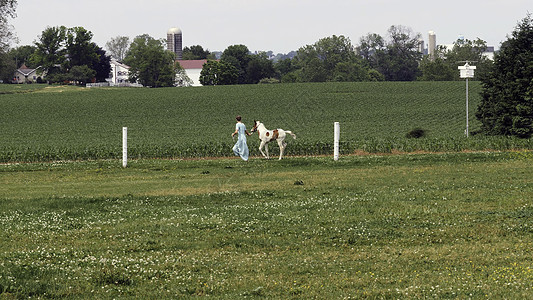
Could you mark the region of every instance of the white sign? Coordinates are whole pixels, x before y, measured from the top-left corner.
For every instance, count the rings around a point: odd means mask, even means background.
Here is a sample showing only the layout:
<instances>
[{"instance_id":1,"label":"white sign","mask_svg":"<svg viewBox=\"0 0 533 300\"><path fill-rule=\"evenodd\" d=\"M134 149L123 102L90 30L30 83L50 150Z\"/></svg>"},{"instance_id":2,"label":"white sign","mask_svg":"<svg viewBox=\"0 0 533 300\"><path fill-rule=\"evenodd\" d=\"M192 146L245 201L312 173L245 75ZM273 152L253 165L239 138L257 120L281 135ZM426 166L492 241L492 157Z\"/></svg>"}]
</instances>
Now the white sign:
<instances>
[{"instance_id":1,"label":"white sign","mask_svg":"<svg viewBox=\"0 0 533 300\"><path fill-rule=\"evenodd\" d=\"M474 76L474 71L476 68L476 66L471 66L467 63L463 66L458 66L458 68L460 71L460 78L473 78Z\"/></svg>"}]
</instances>

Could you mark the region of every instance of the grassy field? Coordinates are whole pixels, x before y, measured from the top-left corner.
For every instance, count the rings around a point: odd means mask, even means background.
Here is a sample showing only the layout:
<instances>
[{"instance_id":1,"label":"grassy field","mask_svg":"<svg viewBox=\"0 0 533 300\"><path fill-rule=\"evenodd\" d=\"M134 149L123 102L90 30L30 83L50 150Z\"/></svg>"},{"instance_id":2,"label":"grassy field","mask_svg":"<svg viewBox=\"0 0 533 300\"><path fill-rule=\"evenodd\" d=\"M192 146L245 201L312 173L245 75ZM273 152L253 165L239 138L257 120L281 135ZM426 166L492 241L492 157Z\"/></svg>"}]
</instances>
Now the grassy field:
<instances>
[{"instance_id":1,"label":"grassy field","mask_svg":"<svg viewBox=\"0 0 533 300\"><path fill-rule=\"evenodd\" d=\"M464 137L464 82L385 82L231 86L157 89L111 88L88 89L73 87L37 85L0 85L0 299L52 298L96 298L100 299L153 298L175 299L208 296L219 299L252 298L278 299L443 298L533 298L533 198L532 141L501 137ZM299 138L289 141L286 160L216 158L230 155L236 114L241 114L249 128L253 119L261 120L270 128L278 127L294 131ZM479 100L480 83L470 83L470 130L480 128L474 116ZM341 159L335 163L331 157L334 120L341 123ZM127 168L121 168L121 127L128 126L130 161ZM428 131L428 137L408 140L405 134L418 126ZM257 156L257 138L248 138L252 156Z\"/></svg>"},{"instance_id":2,"label":"grassy field","mask_svg":"<svg viewBox=\"0 0 533 300\"><path fill-rule=\"evenodd\" d=\"M0 165L0 299L42 298L181 298L208 296L220 299L251 298L279 299L442 298L507 298L524 299L533 297L533 211L532 152L521 151L433 154L343 156L337 163L330 157L294 157L281 161L254 159L246 163L238 159L194 160L135 160L125 169L115 160Z\"/></svg>"},{"instance_id":3,"label":"grassy field","mask_svg":"<svg viewBox=\"0 0 533 300\"><path fill-rule=\"evenodd\" d=\"M258 85L155 89L133 88L84 88L38 85L0 85L0 109L3 113L0 123L0 162L105 159L118 158L121 154L121 127L128 127L130 158L171 158L231 156L232 141L230 134L234 131L235 115L243 115L245 124L250 128L254 119L261 120L269 129L282 128L295 132L299 138L289 141L287 155L318 155L332 153L333 122L341 123L341 153L348 154L362 151L371 153L384 152L440 151L530 149L533 144L530 140L479 137L465 138L465 82L389 82L367 83L333 83ZM474 116L480 100L480 82L471 82L470 87L470 128L473 132L480 127ZM405 134L417 127L425 129L429 135L422 139L406 139ZM251 136L249 143L252 156L257 155L258 139ZM274 156L278 147L272 147Z\"/></svg>"}]
</instances>

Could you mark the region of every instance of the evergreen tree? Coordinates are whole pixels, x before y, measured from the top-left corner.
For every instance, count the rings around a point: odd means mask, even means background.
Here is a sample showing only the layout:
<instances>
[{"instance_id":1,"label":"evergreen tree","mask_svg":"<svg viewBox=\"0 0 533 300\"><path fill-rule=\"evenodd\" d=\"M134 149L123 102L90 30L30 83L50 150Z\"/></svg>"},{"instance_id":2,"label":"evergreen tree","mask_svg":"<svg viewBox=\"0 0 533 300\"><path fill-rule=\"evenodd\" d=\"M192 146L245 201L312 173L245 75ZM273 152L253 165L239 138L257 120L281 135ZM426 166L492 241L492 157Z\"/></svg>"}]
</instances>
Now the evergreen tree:
<instances>
[{"instance_id":1,"label":"evergreen tree","mask_svg":"<svg viewBox=\"0 0 533 300\"><path fill-rule=\"evenodd\" d=\"M482 123L481 132L490 135L510 135L527 138L533 135L533 21L530 13L517 26L508 40L502 43L500 51L495 57L493 68L488 75L483 78L482 102L478 108L477 117Z\"/></svg>"}]
</instances>

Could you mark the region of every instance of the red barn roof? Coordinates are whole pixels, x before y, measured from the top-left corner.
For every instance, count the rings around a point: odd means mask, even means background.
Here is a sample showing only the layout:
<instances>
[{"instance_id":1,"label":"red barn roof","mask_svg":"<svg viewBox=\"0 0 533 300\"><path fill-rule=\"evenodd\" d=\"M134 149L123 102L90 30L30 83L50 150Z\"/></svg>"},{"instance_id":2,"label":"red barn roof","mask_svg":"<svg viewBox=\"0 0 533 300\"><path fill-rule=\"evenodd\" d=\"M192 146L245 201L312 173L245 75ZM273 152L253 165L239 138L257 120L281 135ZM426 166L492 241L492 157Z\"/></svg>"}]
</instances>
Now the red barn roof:
<instances>
[{"instance_id":1,"label":"red barn roof","mask_svg":"<svg viewBox=\"0 0 533 300\"><path fill-rule=\"evenodd\" d=\"M208 61L206 60L178 60L178 61L182 68L186 70L189 69L202 69L204 64Z\"/></svg>"}]
</instances>

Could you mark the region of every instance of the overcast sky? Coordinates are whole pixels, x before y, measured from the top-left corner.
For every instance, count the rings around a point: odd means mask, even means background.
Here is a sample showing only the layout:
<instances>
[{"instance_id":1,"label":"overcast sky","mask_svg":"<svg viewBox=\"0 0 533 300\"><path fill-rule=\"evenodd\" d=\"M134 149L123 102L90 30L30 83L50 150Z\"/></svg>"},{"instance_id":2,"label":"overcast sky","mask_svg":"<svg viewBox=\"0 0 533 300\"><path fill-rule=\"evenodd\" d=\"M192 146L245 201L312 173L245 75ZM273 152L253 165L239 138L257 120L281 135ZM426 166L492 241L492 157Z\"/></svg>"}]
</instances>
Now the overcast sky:
<instances>
[{"instance_id":1,"label":"overcast sky","mask_svg":"<svg viewBox=\"0 0 533 300\"><path fill-rule=\"evenodd\" d=\"M244 44L252 51L266 51L271 50L275 53L286 53L314 43L324 37L344 35L356 45L361 37L374 32L385 37L390 25L402 25L410 28L416 33L420 33L427 44L429 30L435 31L438 44L451 44L461 35L470 40L480 38L496 48L511 34L517 23L533 10L533 0L457 0L439 1L431 0L320 0L161 0L101 0L83 1L61 0L18 0L17 17L11 21L19 40L19 45L28 45L33 43L47 26L83 27L93 33L93 41L102 47L112 38L118 36L134 37L145 33L155 38L166 38L167 29L178 26L183 32L183 46L199 45L211 51L222 51L231 45Z\"/></svg>"}]
</instances>

